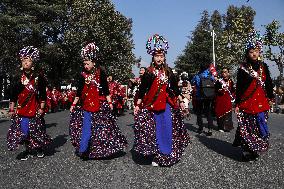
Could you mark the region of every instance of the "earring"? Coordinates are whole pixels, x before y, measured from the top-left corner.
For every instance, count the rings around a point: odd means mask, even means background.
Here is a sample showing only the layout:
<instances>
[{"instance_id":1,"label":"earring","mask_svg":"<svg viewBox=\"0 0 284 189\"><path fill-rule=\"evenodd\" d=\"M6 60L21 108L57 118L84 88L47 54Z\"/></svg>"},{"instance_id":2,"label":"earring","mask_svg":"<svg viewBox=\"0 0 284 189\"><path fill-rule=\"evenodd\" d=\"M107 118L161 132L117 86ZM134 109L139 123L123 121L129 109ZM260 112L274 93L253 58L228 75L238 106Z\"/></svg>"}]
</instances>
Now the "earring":
<instances>
[{"instance_id":1,"label":"earring","mask_svg":"<svg viewBox=\"0 0 284 189\"><path fill-rule=\"evenodd\" d=\"M20 67L21 72L23 69L23 67Z\"/></svg>"},{"instance_id":2,"label":"earring","mask_svg":"<svg viewBox=\"0 0 284 189\"><path fill-rule=\"evenodd\" d=\"M34 67L31 67L31 70L34 70Z\"/></svg>"}]
</instances>

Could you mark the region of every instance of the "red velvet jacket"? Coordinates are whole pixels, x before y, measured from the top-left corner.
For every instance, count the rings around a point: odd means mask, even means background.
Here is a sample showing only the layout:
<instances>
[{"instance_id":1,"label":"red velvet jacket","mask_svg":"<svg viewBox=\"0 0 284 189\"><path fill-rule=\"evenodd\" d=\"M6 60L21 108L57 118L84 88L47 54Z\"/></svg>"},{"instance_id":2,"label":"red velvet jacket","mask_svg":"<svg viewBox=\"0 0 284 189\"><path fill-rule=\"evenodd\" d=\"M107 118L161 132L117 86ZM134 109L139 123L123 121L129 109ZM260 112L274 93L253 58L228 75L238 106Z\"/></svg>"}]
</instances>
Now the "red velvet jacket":
<instances>
[{"instance_id":1,"label":"red velvet jacket","mask_svg":"<svg viewBox=\"0 0 284 189\"><path fill-rule=\"evenodd\" d=\"M224 80L217 80L217 82L215 84L216 91L215 104L215 111L216 117L220 118L221 117L225 115L227 113L232 111L232 99L234 91L233 86L234 85L232 80L230 78L227 82L226 80L227 87L226 85L224 89L222 85L222 82L224 82Z\"/></svg>"},{"instance_id":2,"label":"red velvet jacket","mask_svg":"<svg viewBox=\"0 0 284 189\"><path fill-rule=\"evenodd\" d=\"M165 110L166 106L166 103L169 103L172 107L177 108L177 98L180 93L178 86L178 82L177 78L174 77L173 73L170 73L171 77L166 79L167 80L163 80L162 72L159 72L155 73L156 71L154 68L150 67L141 79L141 83L139 87L139 89L138 98L142 99L142 107L152 111L161 111ZM168 71L171 72L171 70Z\"/></svg>"},{"instance_id":3,"label":"red velvet jacket","mask_svg":"<svg viewBox=\"0 0 284 189\"><path fill-rule=\"evenodd\" d=\"M149 110L160 111L165 110L166 106L167 98L166 87L167 89L167 83L161 84L157 76L148 92L144 97L142 103L143 101L143 106Z\"/></svg>"},{"instance_id":4,"label":"red velvet jacket","mask_svg":"<svg viewBox=\"0 0 284 189\"><path fill-rule=\"evenodd\" d=\"M19 94L18 99L17 114L21 116L28 117L35 117L37 108L38 108L39 103L36 99L36 90L35 88L37 84L37 80L36 82L35 79L32 79L25 87L23 91Z\"/></svg>"},{"instance_id":5,"label":"red velvet jacket","mask_svg":"<svg viewBox=\"0 0 284 189\"><path fill-rule=\"evenodd\" d=\"M82 102L82 106L83 110L91 112L95 112L99 111L100 105L99 93L100 77L100 70L98 70L93 74L88 74L84 72L82 72L82 75L85 79L85 83L82 91L81 98Z\"/></svg>"},{"instance_id":6,"label":"red velvet jacket","mask_svg":"<svg viewBox=\"0 0 284 189\"><path fill-rule=\"evenodd\" d=\"M12 79L10 97L10 101L13 102L17 103L17 107L16 112L19 116L28 117L35 117L36 115L37 110L41 101L46 101L46 81L43 75L44 74L40 74L34 73L30 74L22 73L22 75L20 76L16 76L16 77Z\"/></svg>"},{"instance_id":7,"label":"red velvet jacket","mask_svg":"<svg viewBox=\"0 0 284 189\"><path fill-rule=\"evenodd\" d=\"M273 98L272 85L271 79L270 76L269 71L266 65L262 63L260 63L258 69L254 69L256 70L260 78L260 79L252 77L247 70L242 68L238 70L242 73L241 74L245 74L247 75L243 77L248 77L249 75L249 79L247 79L247 83L248 87L244 86L241 86L241 82L238 80L243 80L246 78L240 78L241 76L239 72L239 76L238 74L237 88L238 90L238 87L246 87L246 89L242 91L244 92L238 94L237 99L236 105L238 106L241 111L252 114L256 114L265 111L269 111L270 107L268 100L272 98Z\"/></svg>"},{"instance_id":8,"label":"red velvet jacket","mask_svg":"<svg viewBox=\"0 0 284 189\"><path fill-rule=\"evenodd\" d=\"M94 112L99 110L99 102L101 101L105 101L107 96L109 95L109 90L108 86L107 77L104 70L99 67L95 69L94 78L92 79L93 78L88 79L89 73L85 72L78 74L75 81L76 81L76 89L77 87L76 97L79 97L80 99L79 103L81 103L81 106L87 111L89 111ZM89 80L93 80L92 82Z\"/></svg>"}]
</instances>

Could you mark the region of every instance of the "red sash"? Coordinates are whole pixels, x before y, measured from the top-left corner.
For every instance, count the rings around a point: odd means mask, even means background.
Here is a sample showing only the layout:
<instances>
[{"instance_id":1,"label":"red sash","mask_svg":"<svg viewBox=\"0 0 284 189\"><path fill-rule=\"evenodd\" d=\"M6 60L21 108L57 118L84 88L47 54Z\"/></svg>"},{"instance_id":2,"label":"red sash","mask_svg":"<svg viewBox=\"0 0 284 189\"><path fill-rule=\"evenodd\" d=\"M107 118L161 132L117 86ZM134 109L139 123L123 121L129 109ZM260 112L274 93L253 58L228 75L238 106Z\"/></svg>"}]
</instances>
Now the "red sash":
<instances>
[{"instance_id":1,"label":"red sash","mask_svg":"<svg viewBox=\"0 0 284 189\"><path fill-rule=\"evenodd\" d=\"M24 117L34 117L36 116L36 112L38 105L36 98L35 79L33 78L26 86L25 84L24 90L18 95L18 99L17 114Z\"/></svg>"},{"instance_id":2,"label":"red sash","mask_svg":"<svg viewBox=\"0 0 284 189\"><path fill-rule=\"evenodd\" d=\"M241 102L238 105L239 108L243 111L247 113L254 114L269 110L270 108L270 104L269 106L268 100L266 96L266 92L265 91L259 82L256 78L254 78L250 85L241 98ZM265 74L263 69L262 79L261 77L262 82L265 82L266 78L266 72Z\"/></svg>"},{"instance_id":3,"label":"red sash","mask_svg":"<svg viewBox=\"0 0 284 189\"><path fill-rule=\"evenodd\" d=\"M84 72L83 71L82 75L85 79L85 83L82 92L82 97L81 95L82 102L82 106L83 110L91 112L95 112L99 111L100 105L99 92L100 76L100 72L99 70L92 76L91 74L87 74Z\"/></svg>"}]
</instances>

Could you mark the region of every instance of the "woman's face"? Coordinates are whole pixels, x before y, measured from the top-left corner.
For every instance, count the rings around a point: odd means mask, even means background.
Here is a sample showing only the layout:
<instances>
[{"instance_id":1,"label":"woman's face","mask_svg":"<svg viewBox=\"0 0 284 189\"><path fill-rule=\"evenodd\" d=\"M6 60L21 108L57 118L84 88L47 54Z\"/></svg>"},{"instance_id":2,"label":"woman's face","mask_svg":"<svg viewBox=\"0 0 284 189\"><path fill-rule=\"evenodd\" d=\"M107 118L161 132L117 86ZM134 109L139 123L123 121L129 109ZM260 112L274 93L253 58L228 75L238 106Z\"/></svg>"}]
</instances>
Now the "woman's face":
<instances>
[{"instance_id":1,"label":"woman's face","mask_svg":"<svg viewBox=\"0 0 284 189\"><path fill-rule=\"evenodd\" d=\"M21 63L24 70L30 70L32 68L33 64L32 59L29 57L24 57L22 58L21 59Z\"/></svg>"},{"instance_id":2,"label":"woman's face","mask_svg":"<svg viewBox=\"0 0 284 189\"><path fill-rule=\"evenodd\" d=\"M108 76L107 79L108 82L111 82L113 80L112 77L113 76Z\"/></svg>"},{"instance_id":3,"label":"woman's face","mask_svg":"<svg viewBox=\"0 0 284 189\"><path fill-rule=\"evenodd\" d=\"M139 75L142 76L143 76L145 72L145 68L140 68Z\"/></svg>"},{"instance_id":4,"label":"woman's face","mask_svg":"<svg viewBox=\"0 0 284 189\"><path fill-rule=\"evenodd\" d=\"M223 69L222 72L222 77L226 79L229 78L229 71L227 69Z\"/></svg>"},{"instance_id":5,"label":"woman's face","mask_svg":"<svg viewBox=\"0 0 284 189\"><path fill-rule=\"evenodd\" d=\"M165 59L165 57L164 53L156 53L154 56L154 62L156 65L160 65L164 63Z\"/></svg>"},{"instance_id":6,"label":"woman's face","mask_svg":"<svg viewBox=\"0 0 284 189\"><path fill-rule=\"evenodd\" d=\"M254 61L254 62L258 60L258 58L260 55L260 50L257 48L253 49L250 49L248 52L248 58L253 61Z\"/></svg>"},{"instance_id":7,"label":"woman's face","mask_svg":"<svg viewBox=\"0 0 284 189\"><path fill-rule=\"evenodd\" d=\"M95 62L90 61L92 60L86 60L86 58L83 62L85 70L87 71L91 71L94 67L95 66Z\"/></svg>"}]
</instances>

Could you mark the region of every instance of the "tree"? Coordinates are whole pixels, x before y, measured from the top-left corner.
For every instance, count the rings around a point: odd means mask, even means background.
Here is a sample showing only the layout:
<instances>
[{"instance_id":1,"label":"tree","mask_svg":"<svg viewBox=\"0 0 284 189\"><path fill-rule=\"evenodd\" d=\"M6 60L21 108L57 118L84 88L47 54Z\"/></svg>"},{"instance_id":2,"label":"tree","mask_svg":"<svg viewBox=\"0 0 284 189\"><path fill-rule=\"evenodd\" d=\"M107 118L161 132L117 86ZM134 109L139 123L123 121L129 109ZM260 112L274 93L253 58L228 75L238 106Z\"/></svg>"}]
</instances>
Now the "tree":
<instances>
[{"instance_id":1,"label":"tree","mask_svg":"<svg viewBox=\"0 0 284 189\"><path fill-rule=\"evenodd\" d=\"M95 42L98 46L100 50L99 52L98 63L106 67L108 74L112 75L117 79L121 81L131 77L132 67L136 62L134 55L132 52L133 44L131 31L132 25L132 20L128 19L119 12L114 10L114 5L108 0L98 0L94 1L90 0L75 0L70 4L68 16L68 26L65 35L65 43L70 49L72 60L69 60L73 68L72 70L77 70L81 63L80 54L81 48L89 42Z\"/></svg>"},{"instance_id":2,"label":"tree","mask_svg":"<svg viewBox=\"0 0 284 189\"><path fill-rule=\"evenodd\" d=\"M215 52L216 62L217 68L225 67L234 68L243 60L244 56L244 45L246 41L248 33L254 28L254 24L253 20L256 13L251 7L247 6L237 7L233 6L229 6L226 13L222 16L216 9L211 16L205 10L203 13L200 21L193 32L192 31L192 36L186 46L181 55L179 55L175 63L177 69L182 71L186 71L192 74L197 72L200 64L208 63L212 62L212 38L209 32L213 30L216 34L215 41Z\"/></svg>"},{"instance_id":3,"label":"tree","mask_svg":"<svg viewBox=\"0 0 284 189\"><path fill-rule=\"evenodd\" d=\"M4 78L4 88L7 87L7 83L11 74L19 68L19 61L17 55L20 49L27 45L32 45L40 49L41 60L37 65L49 65L48 61L44 60L46 49L48 47L56 43L59 43L63 41L62 35L64 22L64 18L66 11L66 6L64 1L56 0L45 1L25 0L19 0L15 1L11 0L3 0L0 4L0 63L1 71L0 75ZM45 62L45 64L41 63Z\"/></svg>"},{"instance_id":4,"label":"tree","mask_svg":"<svg viewBox=\"0 0 284 189\"><path fill-rule=\"evenodd\" d=\"M266 51L264 53L265 58L274 62L275 62L278 67L280 74L279 78L280 82L281 82L283 78L283 74L284 54L284 33L282 33L278 30L281 28L280 22L275 20L272 21L272 22L265 26L266 31L264 37L264 43L267 47Z\"/></svg>"},{"instance_id":5,"label":"tree","mask_svg":"<svg viewBox=\"0 0 284 189\"><path fill-rule=\"evenodd\" d=\"M0 5L0 95L5 88L10 77L19 66L19 61L17 55L20 49L27 45L32 45L40 49L40 61L36 63L40 67L44 68L51 84L57 87L65 81L70 82L74 73L81 69L81 65L80 51L83 45L94 40L100 48L99 59L99 63L106 67L108 72L121 81L132 76L132 65L136 63L134 55L132 52L133 44L131 31L132 25L132 20L127 18L115 10L113 4L108 0L80 0L66 1L58 0L1 0Z\"/></svg>"},{"instance_id":6,"label":"tree","mask_svg":"<svg viewBox=\"0 0 284 189\"><path fill-rule=\"evenodd\" d=\"M219 41L219 45L217 46L218 50L219 63L228 67L232 68L236 67L239 63L243 61L244 57L244 45L245 45L248 33L250 33L254 27L254 17L256 13L250 6L244 6L240 7L233 6L229 6L226 15L223 16L224 24L224 28L221 36L217 40Z\"/></svg>"},{"instance_id":7,"label":"tree","mask_svg":"<svg viewBox=\"0 0 284 189\"><path fill-rule=\"evenodd\" d=\"M181 71L185 71L191 74L192 75L196 73L198 71L201 64L206 64L212 62L212 45L210 33L208 32L210 29L210 20L208 11L203 11L201 19L195 29L192 33L192 36L186 46L184 50L182 55L179 55L175 63L176 68L179 72Z\"/></svg>"}]
</instances>

